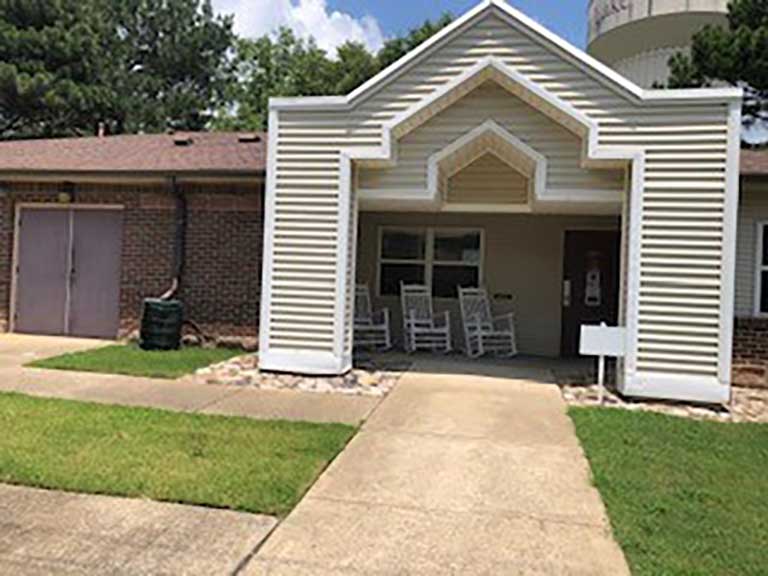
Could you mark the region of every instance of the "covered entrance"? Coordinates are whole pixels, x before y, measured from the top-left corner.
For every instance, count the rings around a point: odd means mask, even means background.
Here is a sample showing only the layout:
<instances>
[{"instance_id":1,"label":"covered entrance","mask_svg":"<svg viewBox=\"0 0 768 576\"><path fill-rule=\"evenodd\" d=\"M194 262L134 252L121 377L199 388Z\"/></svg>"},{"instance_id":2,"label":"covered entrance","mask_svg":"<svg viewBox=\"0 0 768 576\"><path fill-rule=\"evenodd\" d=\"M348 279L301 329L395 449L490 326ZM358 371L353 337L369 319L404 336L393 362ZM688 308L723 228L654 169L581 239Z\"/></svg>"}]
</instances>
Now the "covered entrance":
<instances>
[{"instance_id":1,"label":"covered entrance","mask_svg":"<svg viewBox=\"0 0 768 576\"><path fill-rule=\"evenodd\" d=\"M119 327L120 282L123 216L120 207L100 207L45 205L19 205L17 212L17 243L15 249L14 308L12 329L18 333L105 338L116 338Z\"/></svg>"},{"instance_id":2,"label":"covered entrance","mask_svg":"<svg viewBox=\"0 0 768 576\"><path fill-rule=\"evenodd\" d=\"M272 100L271 106L264 279L259 360L261 369L316 374L344 374L352 365L355 282L366 281L383 301L401 280L424 278L440 306L455 306L450 296L457 285L475 281L488 287L496 308L513 307L518 317L520 351L556 356L574 351L578 324L606 319L621 328L627 351L617 380L626 395L723 403L730 394L735 215L738 198L739 117L742 93L738 90L645 91L609 70L500 0L486 0L386 71L347 96ZM404 227L419 230L397 250L381 252L381 234ZM566 231L609 230L614 238L593 248Z\"/></svg>"},{"instance_id":3,"label":"covered entrance","mask_svg":"<svg viewBox=\"0 0 768 576\"><path fill-rule=\"evenodd\" d=\"M375 310L389 309L394 347L403 350L403 326L399 283L422 283L431 287L437 313L450 312L453 350L464 351L465 343L457 289L482 286L488 289L494 315L515 314L518 349L522 356L551 358L576 356L580 324L605 321L611 325L617 325L619 290L620 217L616 215L541 214L417 213L362 211L359 215L356 281L369 287ZM593 249L602 250L608 257L599 261L600 270L598 302L584 303L588 256ZM567 299L568 281L572 295Z\"/></svg>"}]
</instances>

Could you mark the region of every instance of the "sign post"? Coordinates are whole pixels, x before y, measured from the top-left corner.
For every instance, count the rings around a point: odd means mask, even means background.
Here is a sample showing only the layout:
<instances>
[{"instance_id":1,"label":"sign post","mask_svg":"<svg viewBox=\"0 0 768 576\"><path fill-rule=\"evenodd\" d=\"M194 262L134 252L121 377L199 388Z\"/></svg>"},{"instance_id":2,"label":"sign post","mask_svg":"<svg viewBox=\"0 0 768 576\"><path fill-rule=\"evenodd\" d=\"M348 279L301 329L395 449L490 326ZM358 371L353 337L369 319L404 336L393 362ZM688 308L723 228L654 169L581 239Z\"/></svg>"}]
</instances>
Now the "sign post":
<instances>
[{"instance_id":1,"label":"sign post","mask_svg":"<svg viewBox=\"0 0 768 576\"><path fill-rule=\"evenodd\" d=\"M620 358L625 356L626 348L626 329L618 327L608 327L604 322L599 326L581 326L580 354L586 356L598 356L598 396L600 405L604 404L605 390L605 361L606 357Z\"/></svg>"}]
</instances>

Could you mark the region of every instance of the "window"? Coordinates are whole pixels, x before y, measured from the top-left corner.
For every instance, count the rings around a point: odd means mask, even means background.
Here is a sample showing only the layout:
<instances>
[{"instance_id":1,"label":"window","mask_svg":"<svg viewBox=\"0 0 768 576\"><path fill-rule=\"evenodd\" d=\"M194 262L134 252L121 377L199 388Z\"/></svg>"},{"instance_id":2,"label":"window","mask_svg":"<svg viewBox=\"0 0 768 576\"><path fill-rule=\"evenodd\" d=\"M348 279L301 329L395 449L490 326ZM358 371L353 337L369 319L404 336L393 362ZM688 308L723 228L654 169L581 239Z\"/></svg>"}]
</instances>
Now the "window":
<instances>
[{"instance_id":1,"label":"window","mask_svg":"<svg viewBox=\"0 0 768 576\"><path fill-rule=\"evenodd\" d=\"M755 315L768 315L768 222L759 222L757 228L756 263L755 311Z\"/></svg>"},{"instance_id":2,"label":"window","mask_svg":"<svg viewBox=\"0 0 768 576\"><path fill-rule=\"evenodd\" d=\"M417 228L407 229L383 228L381 232L379 260L379 293L383 296L399 296L401 283L412 284L425 284L432 287L433 295L439 298L457 298L457 287L478 287L482 280L482 234L479 230Z\"/></svg>"}]
</instances>

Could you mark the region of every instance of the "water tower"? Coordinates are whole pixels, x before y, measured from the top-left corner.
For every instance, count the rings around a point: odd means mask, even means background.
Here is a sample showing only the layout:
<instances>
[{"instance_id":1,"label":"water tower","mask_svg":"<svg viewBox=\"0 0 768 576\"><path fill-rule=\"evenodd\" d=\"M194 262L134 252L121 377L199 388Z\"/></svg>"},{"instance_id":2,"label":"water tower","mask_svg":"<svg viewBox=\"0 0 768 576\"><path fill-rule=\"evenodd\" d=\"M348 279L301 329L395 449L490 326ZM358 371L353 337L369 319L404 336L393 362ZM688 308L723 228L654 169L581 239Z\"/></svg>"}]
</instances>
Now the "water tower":
<instances>
[{"instance_id":1,"label":"water tower","mask_svg":"<svg viewBox=\"0 0 768 576\"><path fill-rule=\"evenodd\" d=\"M707 24L727 25L727 10L728 0L589 0L589 27L588 52L595 57L643 87L650 88L656 82L666 82L669 73L667 62L674 53L689 48L693 34Z\"/></svg>"}]
</instances>

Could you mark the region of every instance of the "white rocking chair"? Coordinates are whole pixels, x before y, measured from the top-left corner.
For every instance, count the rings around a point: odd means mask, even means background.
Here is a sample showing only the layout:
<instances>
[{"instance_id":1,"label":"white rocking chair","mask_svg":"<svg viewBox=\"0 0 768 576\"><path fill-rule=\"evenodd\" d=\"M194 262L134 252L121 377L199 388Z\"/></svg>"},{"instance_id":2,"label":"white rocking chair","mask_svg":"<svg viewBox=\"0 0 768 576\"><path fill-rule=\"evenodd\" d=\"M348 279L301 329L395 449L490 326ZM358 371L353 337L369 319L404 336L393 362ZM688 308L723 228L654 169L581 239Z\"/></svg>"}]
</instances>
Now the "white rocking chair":
<instances>
[{"instance_id":1,"label":"white rocking chair","mask_svg":"<svg viewBox=\"0 0 768 576\"><path fill-rule=\"evenodd\" d=\"M409 285L401 284L401 296L404 328L405 348L408 353L413 353L419 350L425 350L448 353L452 350L450 313L446 311L441 316L435 316L432 303L431 293L428 287L423 285Z\"/></svg>"},{"instance_id":2,"label":"white rocking chair","mask_svg":"<svg viewBox=\"0 0 768 576\"><path fill-rule=\"evenodd\" d=\"M493 318L487 290L483 288L463 288L459 287L459 296L467 355L473 359L489 352L500 356L511 357L518 354L516 339L514 314L508 314Z\"/></svg>"},{"instance_id":3,"label":"white rocking chair","mask_svg":"<svg viewBox=\"0 0 768 576\"><path fill-rule=\"evenodd\" d=\"M354 335L355 347L383 350L391 349L390 314L387 308L374 312L372 308L370 293L368 285L357 285L355 295L355 308Z\"/></svg>"}]
</instances>

